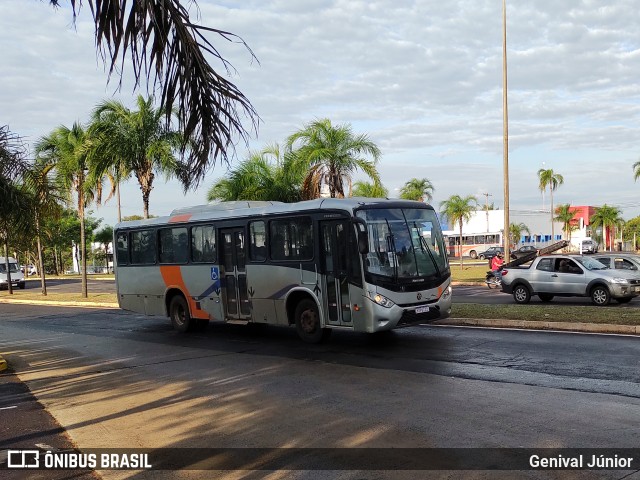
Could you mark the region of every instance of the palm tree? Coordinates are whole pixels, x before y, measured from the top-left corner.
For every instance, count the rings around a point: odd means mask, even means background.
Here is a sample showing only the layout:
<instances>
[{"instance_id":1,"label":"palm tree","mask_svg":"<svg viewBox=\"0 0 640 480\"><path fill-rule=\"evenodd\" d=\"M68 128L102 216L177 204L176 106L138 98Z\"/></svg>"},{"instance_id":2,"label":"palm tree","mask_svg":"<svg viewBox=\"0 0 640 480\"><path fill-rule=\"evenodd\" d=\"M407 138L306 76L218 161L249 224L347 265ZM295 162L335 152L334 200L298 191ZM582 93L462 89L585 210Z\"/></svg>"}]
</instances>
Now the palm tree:
<instances>
[{"instance_id":1,"label":"palm tree","mask_svg":"<svg viewBox=\"0 0 640 480\"><path fill-rule=\"evenodd\" d=\"M633 164L634 176L634 180L637 181L640 176L640 161L638 161Z\"/></svg>"},{"instance_id":2,"label":"palm tree","mask_svg":"<svg viewBox=\"0 0 640 480\"><path fill-rule=\"evenodd\" d=\"M259 152L250 154L240 165L214 184L209 191L207 197L209 201L218 200L226 201L241 200L264 200L288 202L293 202L301 200L301 185L306 172L291 154L283 154L278 143L266 147Z\"/></svg>"},{"instance_id":3,"label":"palm tree","mask_svg":"<svg viewBox=\"0 0 640 480\"><path fill-rule=\"evenodd\" d=\"M544 193L549 186L550 196L551 225L552 241L555 240L554 223L553 193L557 188L560 185L564 183L564 179L562 175L554 173L553 169L540 169L537 173L539 180L539 189Z\"/></svg>"},{"instance_id":4,"label":"palm tree","mask_svg":"<svg viewBox=\"0 0 640 480\"><path fill-rule=\"evenodd\" d=\"M474 196L470 195L463 198L458 195L453 195L447 200L443 201L440 205L441 213L445 215L453 224L458 223L460 231L460 261L461 269L463 269L462 240L462 229L464 221L469 221L477 206L477 200Z\"/></svg>"},{"instance_id":5,"label":"palm tree","mask_svg":"<svg viewBox=\"0 0 640 480\"><path fill-rule=\"evenodd\" d=\"M521 237L523 232L525 232L530 235L531 233L529 229L526 224L522 223L514 224L516 223L511 223L509 229L510 243L512 246L512 248L515 248Z\"/></svg>"},{"instance_id":6,"label":"palm tree","mask_svg":"<svg viewBox=\"0 0 640 480\"><path fill-rule=\"evenodd\" d=\"M352 196L356 197L379 198L388 198L388 190L381 184L359 181L354 183L352 192Z\"/></svg>"},{"instance_id":7,"label":"palm tree","mask_svg":"<svg viewBox=\"0 0 640 480\"><path fill-rule=\"evenodd\" d=\"M104 248L106 268L107 273L109 273L108 249L108 245L113 242L113 227L107 225L99 231L94 234L94 241L100 243Z\"/></svg>"},{"instance_id":8,"label":"palm tree","mask_svg":"<svg viewBox=\"0 0 640 480\"><path fill-rule=\"evenodd\" d=\"M617 207L609 206L606 204L596 209L594 215L590 218L590 222L593 228L602 227L603 231L603 238L605 242L605 249L608 242L609 245L609 250L611 251L611 245L610 232L606 232L608 227L615 227L616 225L620 225L623 220L621 217L621 211Z\"/></svg>"},{"instance_id":9,"label":"palm tree","mask_svg":"<svg viewBox=\"0 0 640 480\"><path fill-rule=\"evenodd\" d=\"M308 199L320 197L323 184L328 187L331 198L345 197L345 182L351 185L351 176L357 169L361 170L376 183L380 183L380 178L375 166L380 156L380 150L365 134L353 135L350 125L342 125L334 127L329 119L323 119L312 122L299 131L290 136L287 141L287 148L291 150L300 163L306 167L307 173L303 183L303 197ZM370 155L374 160L368 160L360 155ZM348 195L352 194L349 187Z\"/></svg>"},{"instance_id":10,"label":"palm tree","mask_svg":"<svg viewBox=\"0 0 640 480\"><path fill-rule=\"evenodd\" d=\"M572 223L575 213L570 204L561 204L556 208L554 220L559 222L563 224L563 229L565 236L565 240L569 241L571 236L571 232L575 227Z\"/></svg>"},{"instance_id":11,"label":"palm tree","mask_svg":"<svg viewBox=\"0 0 640 480\"><path fill-rule=\"evenodd\" d=\"M133 68L135 87L139 86L142 78L146 77L147 87L153 86L163 93L160 102L165 119L168 124L175 109L180 127L184 132L182 148L189 147L187 163L181 173L181 181L186 185L198 183L216 159L228 163L228 149L234 150L236 136L247 142L251 133L256 132L259 119L256 111L242 92L226 78L235 70L206 36L214 34L231 43L240 43L246 48L252 59L257 59L246 43L239 37L229 32L200 25L190 17L190 8L181 0L147 0L143 2L84 0L70 0L74 18L85 11L90 11L94 21L96 46L109 66L109 77L115 72L122 79L125 61L129 61ZM245 117L252 122L252 132L244 128L241 121ZM210 60L219 61L221 73L211 66ZM58 6L61 0L49 0L52 5ZM83 3L88 6L81 10Z\"/></svg>"},{"instance_id":12,"label":"palm tree","mask_svg":"<svg viewBox=\"0 0 640 480\"><path fill-rule=\"evenodd\" d=\"M431 202L434 188L430 180L426 178L421 179L413 178L407 181L400 191L400 199L417 200L423 202Z\"/></svg>"},{"instance_id":13,"label":"palm tree","mask_svg":"<svg viewBox=\"0 0 640 480\"><path fill-rule=\"evenodd\" d=\"M156 173L163 173L168 177L178 174L179 164L173 150L180 145L180 134L168 128L163 120L164 112L159 108L153 108L153 98L145 99L138 95L137 102L138 110L132 111L117 101L108 100L98 105L94 111L90 131L92 138L90 161L92 168L92 180L99 183L100 179L109 172L115 172L115 184L132 174L137 178L142 194L144 218L149 218L149 199Z\"/></svg>"},{"instance_id":14,"label":"palm tree","mask_svg":"<svg viewBox=\"0 0 640 480\"><path fill-rule=\"evenodd\" d=\"M42 161L37 161L35 165L27 172L25 182L26 188L35 200L33 212L37 252L38 258L38 272L40 272L41 288L42 295L46 296L47 294L45 271L42 251L43 219L47 217L52 217L56 215L64 201L64 194L59 191L59 189L51 175L54 166Z\"/></svg>"},{"instance_id":15,"label":"palm tree","mask_svg":"<svg viewBox=\"0 0 640 480\"><path fill-rule=\"evenodd\" d=\"M70 128L61 125L47 136L41 138L35 145L35 150L39 161L44 165L48 165L55 171L55 178L61 189L69 195L72 191L75 195L77 202L77 211L80 222L80 239L82 286L82 297L87 297L86 245L85 224L85 209L93 199L94 193L86 182L89 164L87 159L90 146L90 138L84 128L77 122Z\"/></svg>"},{"instance_id":16,"label":"palm tree","mask_svg":"<svg viewBox=\"0 0 640 480\"><path fill-rule=\"evenodd\" d=\"M30 212L33 203L31 198L23 187L24 177L29 167L26 157L26 149L21 137L11 132L7 126L1 126L0 131L0 240L3 244L9 294L13 294L9 264L9 242L11 237L21 231L25 231L30 225L30 216L24 212Z\"/></svg>"}]
</instances>

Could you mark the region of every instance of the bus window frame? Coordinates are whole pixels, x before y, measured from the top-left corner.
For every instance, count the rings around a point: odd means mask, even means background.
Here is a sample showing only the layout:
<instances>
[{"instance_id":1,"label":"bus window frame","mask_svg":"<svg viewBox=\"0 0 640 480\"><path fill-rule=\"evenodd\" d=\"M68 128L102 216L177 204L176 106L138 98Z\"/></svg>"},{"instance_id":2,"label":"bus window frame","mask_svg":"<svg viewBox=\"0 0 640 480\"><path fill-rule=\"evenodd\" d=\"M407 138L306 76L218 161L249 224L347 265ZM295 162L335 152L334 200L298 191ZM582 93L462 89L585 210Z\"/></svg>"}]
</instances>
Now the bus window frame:
<instances>
[{"instance_id":1,"label":"bus window frame","mask_svg":"<svg viewBox=\"0 0 640 480\"><path fill-rule=\"evenodd\" d=\"M199 223L188 225L189 247L188 263L200 265L205 264L219 264L219 254L218 237L219 227L212 223L202 222L204 223ZM213 258L212 260L194 260L193 255L193 229L202 227L211 227L213 230L214 247Z\"/></svg>"},{"instance_id":2,"label":"bus window frame","mask_svg":"<svg viewBox=\"0 0 640 480\"><path fill-rule=\"evenodd\" d=\"M130 263L128 265L135 266L158 265L158 256L157 233L158 228L137 228L129 231L129 257ZM154 262L145 262L141 263L133 261L133 234L143 232L148 231L152 232L153 237L150 243L154 246L153 250L154 258Z\"/></svg>"}]
</instances>

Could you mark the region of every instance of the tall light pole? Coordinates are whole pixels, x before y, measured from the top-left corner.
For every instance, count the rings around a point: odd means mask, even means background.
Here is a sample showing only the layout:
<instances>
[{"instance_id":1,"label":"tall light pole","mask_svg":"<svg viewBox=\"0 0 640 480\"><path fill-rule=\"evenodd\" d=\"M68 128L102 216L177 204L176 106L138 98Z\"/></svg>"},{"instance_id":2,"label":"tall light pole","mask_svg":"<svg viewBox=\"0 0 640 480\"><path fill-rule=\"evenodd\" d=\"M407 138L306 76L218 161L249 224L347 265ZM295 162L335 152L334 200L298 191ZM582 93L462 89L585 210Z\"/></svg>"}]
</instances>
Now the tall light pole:
<instances>
[{"instance_id":1,"label":"tall light pole","mask_svg":"<svg viewBox=\"0 0 640 480\"><path fill-rule=\"evenodd\" d=\"M486 198L485 206L486 216L486 223L487 225L486 230L487 234L490 230L489 229L489 211L488 198L493 195L491 194L487 192L488 193L482 193Z\"/></svg>"},{"instance_id":2,"label":"tall light pole","mask_svg":"<svg viewBox=\"0 0 640 480\"><path fill-rule=\"evenodd\" d=\"M503 241L505 256L505 261L510 261L510 240L509 195L508 151L508 113L507 90L507 61L506 38L506 0L503 0L503 82L503 176L504 198L504 226Z\"/></svg>"}]
</instances>

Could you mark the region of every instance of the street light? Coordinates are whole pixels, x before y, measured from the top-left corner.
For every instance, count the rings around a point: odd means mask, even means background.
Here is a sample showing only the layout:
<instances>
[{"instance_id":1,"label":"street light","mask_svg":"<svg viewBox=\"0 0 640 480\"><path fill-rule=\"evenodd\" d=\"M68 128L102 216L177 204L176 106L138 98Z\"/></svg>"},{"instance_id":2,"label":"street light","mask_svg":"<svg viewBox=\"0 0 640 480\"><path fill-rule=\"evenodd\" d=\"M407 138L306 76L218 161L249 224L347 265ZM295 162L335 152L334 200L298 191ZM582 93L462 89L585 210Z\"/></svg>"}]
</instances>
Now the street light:
<instances>
[{"instance_id":1,"label":"street light","mask_svg":"<svg viewBox=\"0 0 640 480\"><path fill-rule=\"evenodd\" d=\"M510 260L510 248L509 233L510 229L509 206L509 184L508 161L508 114L507 91L507 63L506 40L506 0L503 0L503 91L503 176L504 198L504 227L503 242L505 258L507 262Z\"/></svg>"}]
</instances>

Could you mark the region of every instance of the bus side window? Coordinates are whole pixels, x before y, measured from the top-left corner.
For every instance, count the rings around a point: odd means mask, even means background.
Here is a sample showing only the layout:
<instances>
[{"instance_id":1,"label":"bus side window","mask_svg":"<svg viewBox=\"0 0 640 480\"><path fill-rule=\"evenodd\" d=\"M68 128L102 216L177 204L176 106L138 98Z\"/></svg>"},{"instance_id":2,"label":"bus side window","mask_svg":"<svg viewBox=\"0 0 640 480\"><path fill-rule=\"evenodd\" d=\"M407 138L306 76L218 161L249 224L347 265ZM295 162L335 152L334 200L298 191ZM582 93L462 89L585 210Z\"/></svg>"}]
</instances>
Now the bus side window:
<instances>
[{"instance_id":1,"label":"bus side window","mask_svg":"<svg viewBox=\"0 0 640 480\"><path fill-rule=\"evenodd\" d=\"M253 261L266 261L266 247L265 243L266 231L265 223L261 220L256 222L250 222L249 229L250 259Z\"/></svg>"},{"instance_id":2,"label":"bus side window","mask_svg":"<svg viewBox=\"0 0 640 480\"><path fill-rule=\"evenodd\" d=\"M117 235L117 247L116 256L118 266L129 264L128 237L128 232L118 232Z\"/></svg>"},{"instance_id":3,"label":"bus side window","mask_svg":"<svg viewBox=\"0 0 640 480\"><path fill-rule=\"evenodd\" d=\"M191 228L191 261L199 263L216 263L216 258L215 229L212 225L200 225Z\"/></svg>"}]
</instances>

